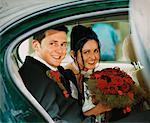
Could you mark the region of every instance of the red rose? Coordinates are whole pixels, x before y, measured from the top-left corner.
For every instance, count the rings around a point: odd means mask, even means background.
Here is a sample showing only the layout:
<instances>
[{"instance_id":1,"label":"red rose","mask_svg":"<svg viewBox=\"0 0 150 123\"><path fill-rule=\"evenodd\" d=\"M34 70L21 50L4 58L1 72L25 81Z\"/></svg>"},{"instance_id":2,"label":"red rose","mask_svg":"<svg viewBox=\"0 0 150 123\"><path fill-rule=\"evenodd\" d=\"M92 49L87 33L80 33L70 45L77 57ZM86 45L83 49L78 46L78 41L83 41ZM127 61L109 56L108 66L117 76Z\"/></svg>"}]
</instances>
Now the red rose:
<instances>
[{"instance_id":1,"label":"red rose","mask_svg":"<svg viewBox=\"0 0 150 123\"><path fill-rule=\"evenodd\" d=\"M121 87L121 89L123 92L124 93L128 92L130 88L130 85L126 83L124 83Z\"/></svg>"},{"instance_id":2,"label":"red rose","mask_svg":"<svg viewBox=\"0 0 150 123\"><path fill-rule=\"evenodd\" d=\"M132 101L134 99L134 95L133 92L128 92L128 95Z\"/></svg>"},{"instance_id":3,"label":"red rose","mask_svg":"<svg viewBox=\"0 0 150 123\"><path fill-rule=\"evenodd\" d=\"M121 95L123 95L123 92L120 90L118 90L118 94Z\"/></svg>"},{"instance_id":4,"label":"red rose","mask_svg":"<svg viewBox=\"0 0 150 123\"><path fill-rule=\"evenodd\" d=\"M59 81L60 81L60 75L59 71L54 71L50 70L49 72L50 78L51 76L54 80Z\"/></svg>"},{"instance_id":5,"label":"red rose","mask_svg":"<svg viewBox=\"0 0 150 123\"><path fill-rule=\"evenodd\" d=\"M131 108L128 106L126 106L123 110L124 114L125 113L131 112Z\"/></svg>"}]
</instances>

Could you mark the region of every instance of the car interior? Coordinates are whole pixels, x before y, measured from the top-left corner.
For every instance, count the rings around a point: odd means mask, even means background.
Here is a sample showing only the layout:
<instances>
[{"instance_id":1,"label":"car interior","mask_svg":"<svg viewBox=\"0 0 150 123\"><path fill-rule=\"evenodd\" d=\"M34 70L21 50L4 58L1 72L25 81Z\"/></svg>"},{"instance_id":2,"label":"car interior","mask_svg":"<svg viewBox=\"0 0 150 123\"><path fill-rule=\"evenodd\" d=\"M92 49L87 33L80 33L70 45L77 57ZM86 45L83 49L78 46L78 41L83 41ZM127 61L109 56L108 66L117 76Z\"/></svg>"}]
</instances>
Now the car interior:
<instances>
[{"instance_id":1,"label":"car interior","mask_svg":"<svg viewBox=\"0 0 150 123\"><path fill-rule=\"evenodd\" d=\"M142 65L137 61L133 61L133 59L131 59L126 55L128 51L126 51L125 41L129 39L128 38L130 34L130 26L128 20L128 12L119 12L121 13L107 14L100 15L102 14L100 14L96 16L86 17L79 18L75 20L71 20L60 24L65 24L68 28L69 29L68 38L68 47L67 54L65 58L60 65L64 66L70 62L72 61L72 59L69 54L69 44L70 38L69 40L69 35L73 26L79 24L89 27L93 24L100 22L106 23L112 26L116 31L119 37L119 42L116 46L116 59L113 61L100 61L100 64L97 69L100 69L112 67L118 67L126 72L131 75L138 85L139 83L138 78L136 74L136 73L142 69L144 69ZM27 37L23 40L18 43L14 43L12 44L7 52L8 57L7 58L8 69L11 76L15 83L15 84L21 92L37 109L49 122L53 122L48 114L36 100L25 87L23 82L18 72L19 67L22 65L25 59L25 56L30 55L33 51L31 47L32 36L29 37Z\"/></svg>"}]
</instances>

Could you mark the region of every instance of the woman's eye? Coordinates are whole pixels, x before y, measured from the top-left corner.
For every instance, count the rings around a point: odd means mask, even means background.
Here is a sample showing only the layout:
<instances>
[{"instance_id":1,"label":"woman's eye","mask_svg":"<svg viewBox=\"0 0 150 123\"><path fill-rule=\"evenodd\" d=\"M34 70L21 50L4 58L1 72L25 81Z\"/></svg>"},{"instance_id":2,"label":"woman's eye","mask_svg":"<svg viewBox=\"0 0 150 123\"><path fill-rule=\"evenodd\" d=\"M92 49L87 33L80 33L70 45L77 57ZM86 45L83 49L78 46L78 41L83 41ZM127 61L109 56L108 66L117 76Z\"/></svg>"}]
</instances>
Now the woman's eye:
<instances>
[{"instance_id":1,"label":"woman's eye","mask_svg":"<svg viewBox=\"0 0 150 123\"><path fill-rule=\"evenodd\" d=\"M95 53L99 53L99 50L97 49L94 50Z\"/></svg>"},{"instance_id":2,"label":"woman's eye","mask_svg":"<svg viewBox=\"0 0 150 123\"><path fill-rule=\"evenodd\" d=\"M87 54L89 53L89 51L85 51L82 53Z\"/></svg>"}]
</instances>

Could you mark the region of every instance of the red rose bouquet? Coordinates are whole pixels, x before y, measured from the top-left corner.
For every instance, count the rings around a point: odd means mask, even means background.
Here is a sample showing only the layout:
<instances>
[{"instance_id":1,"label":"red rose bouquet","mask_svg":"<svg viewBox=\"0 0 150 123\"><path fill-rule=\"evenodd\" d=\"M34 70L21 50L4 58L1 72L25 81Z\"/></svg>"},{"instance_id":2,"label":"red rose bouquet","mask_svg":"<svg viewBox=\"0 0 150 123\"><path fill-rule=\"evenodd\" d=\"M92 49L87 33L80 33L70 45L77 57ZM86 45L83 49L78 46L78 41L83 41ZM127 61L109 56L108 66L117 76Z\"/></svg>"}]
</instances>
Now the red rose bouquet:
<instances>
[{"instance_id":1,"label":"red rose bouquet","mask_svg":"<svg viewBox=\"0 0 150 123\"><path fill-rule=\"evenodd\" d=\"M123 108L124 110L124 112L129 112L131 111L131 107L139 101L142 97L141 95L142 91L140 87L136 86L135 82L132 79L128 74L118 68L107 68L100 71L97 71L90 75L90 77L87 81L88 87L91 92L94 96L97 102L103 103L108 105L113 108Z\"/></svg>"}]
</instances>

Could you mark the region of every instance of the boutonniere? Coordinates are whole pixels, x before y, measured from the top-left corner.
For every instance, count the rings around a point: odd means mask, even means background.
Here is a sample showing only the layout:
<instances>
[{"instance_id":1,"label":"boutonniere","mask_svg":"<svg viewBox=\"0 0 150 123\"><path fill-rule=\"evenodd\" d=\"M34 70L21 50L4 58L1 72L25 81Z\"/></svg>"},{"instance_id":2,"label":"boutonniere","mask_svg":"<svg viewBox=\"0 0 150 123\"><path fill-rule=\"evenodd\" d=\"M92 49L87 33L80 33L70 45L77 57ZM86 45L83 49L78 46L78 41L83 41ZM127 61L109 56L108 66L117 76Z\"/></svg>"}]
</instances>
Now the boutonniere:
<instances>
[{"instance_id":1,"label":"boutonniere","mask_svg":"<svg viewBox=\"0 0 150 123\"><path fill-rule=\"evenodd\" d=\"M62 81L60 79L60 72L58 71L48 70L47 73L48 77L58 82Z\"/></svg>"},{"instance_id":2,"label":"boutonniere","mask_svg":"<svg viewBox=\"0 0 150 123\"><path fill-rule=\"evenodd\" d=\"M55 81L58 85L60 89L61 89L63 94L65 98L68 98L69 97L69 93L68 92L64 86L61 81L61 73L58 71L48 70L46 73L48 77L54 80L55 80Z\"/></svg>"}]
</instances>

